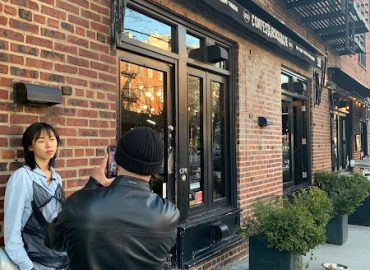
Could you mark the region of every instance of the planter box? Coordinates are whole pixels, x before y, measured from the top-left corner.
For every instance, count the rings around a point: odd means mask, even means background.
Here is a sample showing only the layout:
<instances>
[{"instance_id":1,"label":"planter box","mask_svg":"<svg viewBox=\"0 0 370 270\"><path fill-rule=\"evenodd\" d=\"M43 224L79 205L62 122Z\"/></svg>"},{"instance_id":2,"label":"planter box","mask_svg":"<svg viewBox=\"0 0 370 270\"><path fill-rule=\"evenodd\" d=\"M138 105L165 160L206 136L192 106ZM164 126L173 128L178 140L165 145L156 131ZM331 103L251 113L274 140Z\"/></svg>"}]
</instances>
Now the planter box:
<instances>
[{"instance_id":1,"label":"planter box","mask_svg":"<svg viewBox=\"0 0 370 270\"><path fill-rule=\"evenodd\" d=\"M281 252L274 248L268 248L266 239L259 237L251 237L249 240L249 270L292 270L301 269L302 261L302 256L294 253L286 252Z\"/></svg>"},{"instance_id":2,"label":"planter box","mask_svg":"<svg viewBox=\"0 0 370 270\"><path fill-rule=\"evenodd\" d=\"M339 215L341 216L336 216L332 219L329 222L326 227L326 235L327 239L326 243L331 244L341 245L347 241L348 237L348 215Z\"/></svg>"},{"instance_id":3,"label":"planter box","mask_svg":"<svg viewBox=\"0 0 370 270\"><path fill-rule=\"evenodd\" d=\"M364 226L370 226L370 196L366 198L363 204L364 205L359 206L354 213L349 216L348 221L349 224Z\"/></svg>"}]
</instances>

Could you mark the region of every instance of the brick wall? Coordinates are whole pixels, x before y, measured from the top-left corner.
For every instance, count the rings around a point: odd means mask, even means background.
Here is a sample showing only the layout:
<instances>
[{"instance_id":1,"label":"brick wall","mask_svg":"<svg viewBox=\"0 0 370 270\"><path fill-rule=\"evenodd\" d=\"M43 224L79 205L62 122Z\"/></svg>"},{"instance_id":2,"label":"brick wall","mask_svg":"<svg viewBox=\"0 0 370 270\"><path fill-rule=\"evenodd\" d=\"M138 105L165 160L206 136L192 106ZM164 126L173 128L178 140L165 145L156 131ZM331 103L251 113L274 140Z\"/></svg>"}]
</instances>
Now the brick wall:
<instances>
[{"instance_id":1,"label":"brick wall","mask_svg":"<svg viewBox=\"0 0 370 270\"><path fill-rule=\"evenodd\" d=\"M23 163L23 156L21 142L21 136L26 127L33 122L45 121L54 125L61 135L62 143L56 165L57 171L62 175L67 196L81 187L85 182L91 168L98 163L100 156L104 154L106 146L116 138L117 60L108 43L109 29L109 1L98 1L76 0L69 1L53 0L38 1L24 0L10 0L0 2L0 157L0 196L2 209L5 186L9 175ZM72 95L64 96L62 104L56 106L37 108L14 104L12 86L15 81L20 81L57 87L66 86L72 87ZM4 218L1 210L0 221Z\"/></svg>"},{"instance_id":2,"label":"brick wall","mask_svg":"<svg viewBox=\"0 0 370 270\"><path fill-rule=\"evenodd\" d=\"M366 56L366 67L359 65L359 56L357 53L356 55L352 55L344 56L341 57L341 64L340 66L343 70L345 72L355 79L356 77L358 81L369 88L370 88L370 58L368 53ZM366 33L365 37L366 39L365 43L366 47L366 52L369 53L370 51L370 33Z\"/></svg>"},{"instance_id":3,"label":"brick wall","mask_svg":"<svg viewBox=\"0 0 370 270\"><path fill-rule=\"evenodd\" d=\"M23 161L20 140L23 131L31 123L37 121L46 121L55 125L60 133L63 142L57 162L57 169L63 177L67 196L79 188L85 183L91 168L99 162L99 157L104 154L106 145L114 141L116 133L116 118L118 82L118 66L116 52L111 50L108 43L109 27L109 1L77 0L66 1L56 0L33 1L27 0L8 0L0 3L0 184L0 210L2 206L5 187L8 177ZM242 218L249 213L251 204L258 198L282 194L281 103L280 78L281 67L285 67L309 79L312 77L312 67L283 52L251 38L238 36L238 29L215 24L218 20L212 20L205 16L195 13L186 1L152 0L152 1L234 42L236 47L235 79L236 131L238 206L243 210ZM331 165L330 152L330 123L328 91L323 89L321 106L311 107L312 170L330 170ZM35 108L14 104L12 94L13 81L24 81L58 87L65 86L72 86L72 95L63 96L63 103L53 107ZM325 47L309 30L302 28L294 14L287 13L281 1L257 1L313 44L324 51ZM246 246L243 244L196 267L193 269L218 269L230 261L246 255ZM329 51L329 66L337 65L342 60L342 67L346 67L356 77L357 72L365 83L370 77L364 68L358 69L355 57L336 57ZM257 124L258 115L273 119L273 124L261 129Z\"/></svg>"},{"instance_id":4,"label":"brick wall","mask_svg":"<svg viewBox=\"0 0 370 270\"><path fill-rule=\"evenodd\" d=\"M321 102L320 106L311 106L311 132L312 146L311 150L312 166L312 175L318 171L331 171L331 153L330 114L330 107L329 93L328 89L324 88L323 89L321 97ZM312 92L311 100L313 101L313 94Z\"/></svg>"},{"instance_id":5,"label":"brick wall","mask_svg":"<svg viewBox=\"0 0 370 270\"><path fill-rule=\"evenodd\" d=\"M247 242L243 242L243 243L233 247L218 255L208 260L197 266L190 268L190 270L219 270L226 265L230 263L239 261L247 256L248 252Z\"/></svg>"}]
</instances>

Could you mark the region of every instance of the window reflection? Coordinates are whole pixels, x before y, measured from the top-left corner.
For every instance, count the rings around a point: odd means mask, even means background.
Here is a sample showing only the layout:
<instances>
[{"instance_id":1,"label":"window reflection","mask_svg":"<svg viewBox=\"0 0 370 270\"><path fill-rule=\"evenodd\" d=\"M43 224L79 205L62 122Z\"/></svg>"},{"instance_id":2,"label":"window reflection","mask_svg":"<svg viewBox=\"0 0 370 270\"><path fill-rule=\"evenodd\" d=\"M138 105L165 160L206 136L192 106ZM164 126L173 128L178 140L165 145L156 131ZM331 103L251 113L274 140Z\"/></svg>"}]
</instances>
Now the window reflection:
<instances>
[{"instance_id":1,"label":"window reflection","mask_svg":"<svg viewBox=\"0 0 370 270\"><path fill-rule=\"evenodd\" d=\"M201 115L202 115L201 108L201 89L202 83L201 79L193 76L188 76L188 114L189 136L188 146L189 156L189 205L195 205L203 203L204 199L204 186L203 181L202 160L203 154L202 143L203 145Z\"/></svg>"},{"instance_id":2,"label":"window reflection","mask_svg":"<svg viewBox=\"0 0 370 270\"><path fill-rule=\"evenodd\" d=\"M225 186L223 174L224 169L223 162L223 135L223 110L222 112L223 104L223 97L222 84L218 82L211 82L212 98L212 135L213 133L212 142L212 148L213 170L213 195L215 200L225 196Z\"/></svg>"},{"instance_id":3,"label":"window reflection","mask_svg":"<svg viewBox=\"0 0 370 270\"><path fill-rule=\"evenodd\" d=\"M201 42L200 38L198 38L192 35L188 34L186 34L186 47L187 53L190 58L192 58L200 60L202 59L201 54Z\"/></svg>"},{"instance_id":4,"label":"window reflection","mask_svg":"<svg viewBox=\"0 0 370 270\"><path fill-rule=\"evenodd\" d=\"M290 103L285 101L282 101L282 142L283 158L282 162L283 176L283 181L284 183L288 183L292 181L292 170L291 165L292 167L291 156L291 136L290 127L289 120L290 122L289 107Z\"/></svg>"},{"instance_id":5,"label":"window reflection","mask_svg":"<svg viewBox=\"0 0 370 270\"><path fill-rule=\"evenodd\" d=\"M124 36L168 51L172 51L172 27L155 19L149 17L145 15L131 9L127 8L125 11L124 26Z\"/></svg>"},{"instance_id":6,"label":"window reflection","mask_svg":"<svg viewBox=\"0 0 370 270\"><path fill-rule=\"evenodd\" d=\"M281 74L281 87L283 90L287 90L288 92L289 88L289 77L287 75L283 74Z\"/></svg>"},{"instance_id":7,"label":"window reflection","mask_svg":"<svg viewBox=\"0 0 370 270\"><path fill-rule=\"evenodd\" d=\"M162 79L165 75L164 72L131 63L121 61L121 104L122 108L121 121L122 136L132 128L143 126L148 126L155 130L164 138L165 130L165 120L164 105L165 85ZM163 163L161 173L152 177L151 184L152 190L162 196L166 196L165 191L163 188L163 182L165 182L166 177L164 164Z\"/></svg>"}]
</instances>

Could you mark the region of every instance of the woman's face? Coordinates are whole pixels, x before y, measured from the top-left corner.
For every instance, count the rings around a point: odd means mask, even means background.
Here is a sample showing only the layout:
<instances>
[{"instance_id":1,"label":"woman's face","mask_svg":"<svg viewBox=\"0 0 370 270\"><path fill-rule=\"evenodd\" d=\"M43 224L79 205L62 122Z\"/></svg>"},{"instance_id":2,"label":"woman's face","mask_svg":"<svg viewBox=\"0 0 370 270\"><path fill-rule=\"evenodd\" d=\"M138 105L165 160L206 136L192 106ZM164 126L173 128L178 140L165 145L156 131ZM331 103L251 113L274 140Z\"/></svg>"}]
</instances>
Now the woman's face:
<instances>
[{"instance_id":1,"label":"woman's face","mask_svg":"<svg viewBox=\"0 0 370 270\"><path fill-rule=\"evenodd\" d=\"M52 159L56 153L58 144L55 136L51 131L49 136L47 131L46 130L42 130L39 137L33 140L31 146L29 146L29 150L34 152L35 159L36 163L38 161L46 161Z\"/></svg>"}]
</instances>

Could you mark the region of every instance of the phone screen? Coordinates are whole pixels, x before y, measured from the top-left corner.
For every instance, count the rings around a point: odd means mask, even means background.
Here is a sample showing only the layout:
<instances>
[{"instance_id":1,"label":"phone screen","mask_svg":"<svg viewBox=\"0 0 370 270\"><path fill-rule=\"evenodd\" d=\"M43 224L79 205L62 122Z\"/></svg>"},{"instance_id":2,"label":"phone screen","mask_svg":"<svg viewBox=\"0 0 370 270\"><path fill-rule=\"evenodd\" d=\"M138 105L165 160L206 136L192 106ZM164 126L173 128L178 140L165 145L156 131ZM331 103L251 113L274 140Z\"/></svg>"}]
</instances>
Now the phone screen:
<instances>
[{"instance_id":1,"label":"phone screen","mask_svg":"<svg viewBox=\"0 0 370 270\"><path fill-rule=\"evenodd\" d=\"M115 161L115 154L117 147L118 146L113 145L109 145L107 148L108 158L106 170L106 175L108 178L112 178L117 176L117 165Z\"/></svg>"}]
</instances>

